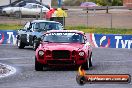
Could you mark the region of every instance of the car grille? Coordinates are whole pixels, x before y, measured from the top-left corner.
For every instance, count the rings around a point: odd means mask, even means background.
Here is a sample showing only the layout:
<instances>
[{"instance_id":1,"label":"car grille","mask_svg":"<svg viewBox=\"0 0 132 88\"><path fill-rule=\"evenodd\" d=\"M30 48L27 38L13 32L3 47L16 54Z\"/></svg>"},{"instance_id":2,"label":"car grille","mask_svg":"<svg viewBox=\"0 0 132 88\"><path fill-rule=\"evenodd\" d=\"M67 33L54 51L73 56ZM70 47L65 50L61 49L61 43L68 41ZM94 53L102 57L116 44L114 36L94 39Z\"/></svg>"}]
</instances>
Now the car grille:
<instances>
[{"instance_id":1,"label":"car grille","mask_svg":"<svg viewBox=\"0 0 132 88\"><path fill-rule=\"evenodd\" d=\"M47 63L53 65L73 65L74 63L74 61L72 60L68 61L70 60L48 60Z\"/></svg>"},{"instance_id":2,"label":"car grille","mask_svg":"<svg viewBox=\"0 0 132 88\"><path fill-rule=\"evenodd\" d=\"M53 59L70 59L70 51L66 50L54 50L53 49L52 54Z\"/></svg>"}]
</instances>

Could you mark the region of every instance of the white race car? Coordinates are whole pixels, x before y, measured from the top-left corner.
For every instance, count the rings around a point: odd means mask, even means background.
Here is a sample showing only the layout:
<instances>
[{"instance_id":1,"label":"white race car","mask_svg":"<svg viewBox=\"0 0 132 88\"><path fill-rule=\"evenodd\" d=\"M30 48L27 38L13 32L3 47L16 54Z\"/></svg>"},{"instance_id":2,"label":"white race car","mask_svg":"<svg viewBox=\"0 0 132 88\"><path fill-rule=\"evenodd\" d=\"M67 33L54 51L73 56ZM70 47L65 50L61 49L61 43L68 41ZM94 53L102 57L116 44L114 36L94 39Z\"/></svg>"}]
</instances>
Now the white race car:
<instances>
[{"instance_id":1,"label":"white race car","mask_svg":"<svg viewBox=\"0 0 132 88\"><path fill-rule=\"evenodd\" d=\"M5 15L9 15L13 14L14 16L19 17L23 15L29 15L33 16L40 15L41 11L43 12L41 13L44 13L50 10L46 7L42 5L33 3L28 3L23 7L7 7L2 9L2 13Z\"/></svg>"}]
</instances>

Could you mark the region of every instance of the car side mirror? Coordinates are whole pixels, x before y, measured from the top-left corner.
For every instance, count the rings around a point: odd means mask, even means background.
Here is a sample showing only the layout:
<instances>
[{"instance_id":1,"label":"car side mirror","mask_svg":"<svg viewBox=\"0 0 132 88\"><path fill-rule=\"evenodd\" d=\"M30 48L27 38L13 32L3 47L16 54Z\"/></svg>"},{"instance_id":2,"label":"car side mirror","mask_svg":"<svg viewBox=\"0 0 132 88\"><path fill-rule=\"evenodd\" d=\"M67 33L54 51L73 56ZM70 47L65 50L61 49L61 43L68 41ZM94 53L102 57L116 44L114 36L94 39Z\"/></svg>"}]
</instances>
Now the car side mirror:
<instances>
[{"instance_id":1,"label":"car side mirror","mask_svg":"<svg viewBox=\"0 0 132 88\"><path fill-rule=\"evenodd\" d=\"M33 27L30 26L26 29L29 30Z\"/></svg>"},{"instance_id":2,"label":"car side mirror","mask_svg":"<svg viewBox=\"0 0 132 88\"><path fill-rule=\"evenodd\" d=\"M19 31L26 31L26 29L19 29Z\"/></svg>"},{"instance_id":3,"label":"car side mirror","mask_svg":"<svg viewBox=\"0 0 132 88\"><path fill-rule=\"evenodd\" d=\"M39 44L42 44L44 42L40 41Z\"/></svg>"},{"instance_id":4,"label":"car side mirror","mask_svg":"<svg viewBox=\"0 0 132 88\"><path fill-rule=\"evenodd\" d=\"M85 36L84 35L84 40L87 41L87 37Z\"/></svg>"}]
</instances>

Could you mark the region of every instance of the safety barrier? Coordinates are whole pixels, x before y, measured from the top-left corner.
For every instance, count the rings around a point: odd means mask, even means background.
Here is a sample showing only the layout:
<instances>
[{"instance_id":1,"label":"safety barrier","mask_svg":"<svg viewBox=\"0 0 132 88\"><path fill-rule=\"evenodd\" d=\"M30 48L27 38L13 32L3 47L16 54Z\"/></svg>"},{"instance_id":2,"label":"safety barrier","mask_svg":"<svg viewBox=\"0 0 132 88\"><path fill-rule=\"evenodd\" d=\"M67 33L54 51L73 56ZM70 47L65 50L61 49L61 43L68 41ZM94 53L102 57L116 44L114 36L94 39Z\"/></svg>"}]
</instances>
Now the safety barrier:
<instances>
[{"instance_id":1,"label":"safety barrier","mask_svg":"<svg viewBox=\"0 0 132 88\"><path fill-rule=\"evenodd\" d=\"M98 47L113 48L125 48L132 49L132 35L128 35L112 34L96 34L92 33L90 34L86 34L88 39L93 47ZM0 44L16 44L17 31L11 30L0 30Z\"/></svg>"},{"instance_id":2,"label":"safety barrier","mask_svg":"<svg viewBox=\"0 0 132 88\"><path fill-rule=\"evenodd\" d=\"M17 31L13 30L0 30L0 44L16 44L16 41Z\"/></svg>"},{"instance_id":3,"label":"safety barrier","mask_svg":"<svg viewBox=\"0 0 132 88\"><path fill-rule=\"evenodd\" d=\"M89 34L89 40L92 45L92 46L97 47L113 48L126 48L131 49L132 47L132 35L126 35L112 34Z\"/></svg>"}]
</instances>

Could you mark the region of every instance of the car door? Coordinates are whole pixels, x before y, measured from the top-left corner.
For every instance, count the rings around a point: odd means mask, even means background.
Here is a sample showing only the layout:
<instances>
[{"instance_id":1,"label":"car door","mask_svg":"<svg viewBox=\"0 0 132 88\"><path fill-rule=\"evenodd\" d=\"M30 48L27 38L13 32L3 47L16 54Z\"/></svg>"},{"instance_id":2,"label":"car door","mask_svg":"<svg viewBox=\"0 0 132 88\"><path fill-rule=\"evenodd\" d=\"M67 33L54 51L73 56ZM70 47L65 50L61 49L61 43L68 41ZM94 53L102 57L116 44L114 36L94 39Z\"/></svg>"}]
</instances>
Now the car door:
<instances>
[{"instance_id":1,"label":"car door","mask_svg":"<svg viewBox=\"0 0 132 88\"><path fill-rule=\"evenodd\" d=\"M30 10L32 7L32 5L30 4L25 5L27 6L21 7L21 12L23 15L27 15L30 14Z\"/></svg>"},{"instance_id":2,"label":"car door","mask_svg":"<svg viewBox=\"0 0 132 88\"><path fill-rule=\"evenodd\" d=\"M33 7L30 9L31 16L32 15L38 15L40 11L41 10L37 7L39 6L35 4L31 6Z\"/></svg>"}]
</instances>

